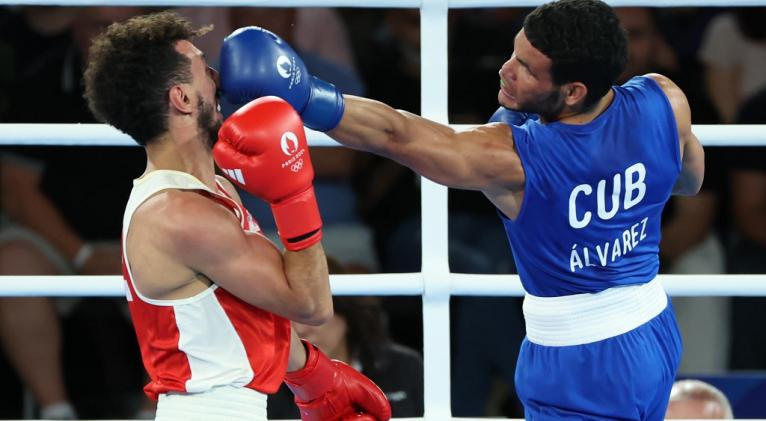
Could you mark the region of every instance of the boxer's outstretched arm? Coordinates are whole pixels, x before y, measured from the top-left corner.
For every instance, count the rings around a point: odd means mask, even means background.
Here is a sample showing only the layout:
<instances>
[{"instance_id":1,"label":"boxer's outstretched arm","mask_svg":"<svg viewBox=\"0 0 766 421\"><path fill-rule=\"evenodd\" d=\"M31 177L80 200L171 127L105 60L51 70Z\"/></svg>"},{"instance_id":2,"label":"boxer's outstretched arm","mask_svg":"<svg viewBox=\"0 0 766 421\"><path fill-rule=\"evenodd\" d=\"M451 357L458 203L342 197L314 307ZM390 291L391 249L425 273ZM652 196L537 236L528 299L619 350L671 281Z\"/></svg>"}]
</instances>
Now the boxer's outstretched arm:
<instances>
[{"instance_id":1,"label":"boxer's outstretched arm","mask_svg":"<svg viewBox=\"0 0 766 421\"><path fill-rule=\"evenodd\" d=\"M383 103L369 99L345 95L345 111L339 125L327 134L344 145L391 158L434 181L451 187L486 191L491 190L516 190L523 187L524 174L520 159L515 149L511 128L505 124L489 124L463 131L456 131L448 126L431 121L411 113L394 109Z\"/></svg>"},{"instance_id":2,"label":"boxer's outstretched arm","mask_svg":"<svg viewBox=\"0 0 766 421\"><path fill-rule=\"evenodd\" d=\"M221 52L221 90L232 102L241 103L264 96L275 95L285 100L300 114L305 125L313 129L328 132L340 142L352 147L392 158L428 178L449 186L493 192L493 196L518 189L523 185L524 175L521 164L514 147L511 129L505 124L488 125L461 132L454 131L450 127L426 120L410 113L397 111L380 102L352 96L344 96L331 84L310 75L299 56L282 40L275 35L260 28L249 27L236 30L224 40ZM281 60L286 64L284 68L261 63L276 63ZM285 77L285 71L291 72L302 77Z\"/></svg>"}]
</instances>

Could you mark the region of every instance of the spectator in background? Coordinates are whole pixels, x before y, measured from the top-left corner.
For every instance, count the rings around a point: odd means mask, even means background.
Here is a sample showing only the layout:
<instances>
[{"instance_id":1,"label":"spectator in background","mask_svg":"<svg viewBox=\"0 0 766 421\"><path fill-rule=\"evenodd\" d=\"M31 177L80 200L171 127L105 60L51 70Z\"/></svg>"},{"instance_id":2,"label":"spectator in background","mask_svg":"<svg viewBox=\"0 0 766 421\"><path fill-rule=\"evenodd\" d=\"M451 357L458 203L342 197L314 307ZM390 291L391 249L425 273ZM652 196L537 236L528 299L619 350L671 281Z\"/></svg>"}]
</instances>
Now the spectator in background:
<instances>
[{"instance_id":1,"label":"spectator in background","mask_svg":"<svg viewBox=\"0 0 766 421\"><path fill-rule=\"evenodd\" d=\"M419 234L412 232L414 225L419 224L420 196L418 181L413 172L391 160L371 155L364 155L364 161L353 179L359 199L360 211L365 221L373 228L375 244L383 272L419 271L419 254L414 248L420 245L411 245L410 240ZM386 101L394 107L412 109L417 113L420 109L420 52L419 15L417 10L403 9L387 9L382 14L382 20L378 20L368 47L359 50L360 66L363 78L368 82L367 96ZM406 248L401 250L395 242L401 232ZM398 313L389 313L395 320L400 318ZM394 323L393 329L397 329L399 323ZM416 333L412 336L423 336Z\"/></svg>"},{"instance_id":2,"label":"spectator in background","mask_svg":"<svg viewBox=\"0 0 766 421\"><path fill-rule=\"evenodd\" d=\"M628 51L629 55L625 69L618 79L618 83L624 83L634 76L641 75L652 71L675 76L679 73L679 62L674 50L668 45L658 27L653 9L646 7L621 7L614 10L627 34L629 45Z\"/></svg>"},{"instance_id":3,"label":"spectator in background","mask_svg":"<svg viewBox=\"0 0 766 421\"><path fill-rule=\"evenodd\" d=\"M661 31L664 35L666 41L670 44L677 56L680 67L685 70L691 68L701 70L698 53L705 32L711 20L720 13L721 8L709 7L664 7L655 9Z\"/></svg>"},{"instance_id":4,"label":"spectator in background","mask_svg":"<svg viewBox=\"0 0 766 421\"><path fill-rule=\"evenodd\" d=\"M748 8L737 8L730 12L718 15L710 23L706 31L700 51L700 59L706 66L705 77L708 90L724 123L733 123L743 102L766 86L766 53L766 7L750 7Z\"/></svg>"},{"instance_id":5,"label":"spectator in background","mask_svg":"<svg viewBox=\"0 0 766 421\"><path fill-rule=\"evenodd\" d=\"M634 76L652 72L660 73L671 77L685 92L689 100L692 111L692 117L697 124L716 124L720 122L718 114L708 94L702 81L697 79L695 63L690 63L688 57L683 57L676 49L675 44L670 45L668 36L660 27L660 12L655 9L644 7L621 7L614 10L627 33L629 45L629 58L625 69L616 82L622 84Z\"/></svg>"},{"instance_id":6,"label":"spectator in background","mask_svg":"<svg viewBox=\"0 0 766 421\"><path fill-rule=\"evenodd\" d=\"M665 416L666 419L734 419L731 406L725 395L719 390L713 386L704 382L697 380L683 380L675 382L671 391L669 404Z\"/></svg>"},{"instance_id":7,"label":"spectator in background","mask_svg":"<svg viewBox=\"0 0 766 421\"><path fill-rule=\"evenodd\" d=\"M385 317L378 300L373 297L336 297L332 299L335 313L330 321L320 326L310 326L297 323L293 324L299 336L315 344L332 359L336 359L347 363L375 382L387 396L391 405L393 418L423 417L423 363L419 354L413 350L392 342L388 335ZM277 393L269 396L267 409L269 419L297 419L301 416L292 401L293 397L289 390L283 385ZM344 267L332 258L328 258L328 269L331 274L346 274Z\"/></svg>"},{"instance_id":8,"label":"spectator in background","mask_svg":"<svg viewBox=\"0 0 766 421\"><path fill-rule=\"evenodd\" d=\"M73 274L75 268L85 273L85 259L76 257L83 255L78 251L85 245L74 233L71 238L76 240L68 259L43 237L25 225L48 221L45 214L53 210L52 215L59 216L48 200L39 190L40 178L40 164L19 156L0 155L0 207L3 211L0 223L0 275L54 275ZM45 297L2 297L0 301L0 340L9 361L33 396L41 411L40 416L47 419L77 419L76 412L66 392L61 357L61 329L56 309L52 300ZM62 233L69 234L72 230L59 219L54 218L49 224L51 232L60 227ZM59 244L66 244L66 238L57 238Z\"/></svg>"},{"instance_id":9,"label":"spectator in background","mask_svg":"<svg viewBox=\"0 0 766 421\"><path fill-rule=\"evenodd\" d=\"M0 263L2 275L89 275L118 274L120 270L120 248L118 242L122 211L130 186L111 182L121 171L135 175L141 172L142 151L111 148L14 147L0 149ZM1 112L3 121L34 123L62 123L93 122L83 99L80 80L90 38L107 24L140 13L138 8L105 8L25 8L7 18L0 32L10 76L4 87L8 102ZM10 362L34 397L40 409L40 417L48 419L73 419L77 417L65 387L61 357L61 327L56 305L64 302L43 297L0 298L0 339ZM99 359L97 349L90 358Z\"/></svg>"},{"instance_id":10,"label":"spectator in background","mask_svg":"<svg viewBox=\"0 0 766 421\"><path fill-rule=\"evenodd\" d=\"M324 60L348 71L355 72L356 68L345 23L335 8L292 8L214 7L179 7L174 10L189 19L196 25L213 25L212 29L206 36L206 41L199 40L199 47L206 55L207 60L211 63L217 63L222 40L235 29L243 26L258 25L277 33L284 34L286 38L291 40L291 45L303 54L316 55ZM358 76L350 75L355 79L352 83L358 83Z\"/></svg>"},{"instance_id":11,"label":"spectator in background","mask_svg":"<svg viewBox=\"0 0 766 421\"><path fill-rule=\"evenodd\" d=\"M766 194L766 147L737 147L729 148L731 195L730 203L733 225L728 245L728 272L734 274L766 274ZM766 369L766 338L762 328L766 322L766 299L762 297L734 297L732 303L732 318L731 369ZM749 99L742 107L737 122L743 124L766 124L766 88Z\"/></svg>"},{"instance_id":12,"label":"spectator in background","mask_svg":"<svg viewBox=\"0 0 766 421\"><path fill-rule=\"evenodd\" d=\"M484 123L497 107L496 88L498 84L497 71L507 59L509 52L512 48L515 35L522 27L524 18L531 9L521 8L512 8L486 9L450 9L449 34L449 57L459 57L459 59L449 59L448 91L449 99L449 120L451 124L471 124Z\"/></svg>"},{"instance_id":13,"label":"spectator in background","mask_svg":"<svg viewBox=\"0 0 766 421\"><path fill-rule=\"evenodd\" d=\"M663 215L662 241L660 245L661 269L664 273L683 274L719 274L725 272L724 251L717 224L720 213L719 204L723 182L722 150L708 150L706 157L706 177L701 191L695 196L673 196ZM676 82L687 95L692 113L692 121L696 124L714 124L718 122L717 114L701 86L695 86L694 79L684 75L674 50L668 45L659 29L654 9L645 7L615 8L618 17L628 36L629 48L629 58L626 68L618 82L623 83L635 76L653 72L664 74ZM673 299L685 349L680 368L680 372L693 373L721 371L727 368L729 328L728 324L730 299L726 297L683 297Z\"/></svg>"}]
</instances>

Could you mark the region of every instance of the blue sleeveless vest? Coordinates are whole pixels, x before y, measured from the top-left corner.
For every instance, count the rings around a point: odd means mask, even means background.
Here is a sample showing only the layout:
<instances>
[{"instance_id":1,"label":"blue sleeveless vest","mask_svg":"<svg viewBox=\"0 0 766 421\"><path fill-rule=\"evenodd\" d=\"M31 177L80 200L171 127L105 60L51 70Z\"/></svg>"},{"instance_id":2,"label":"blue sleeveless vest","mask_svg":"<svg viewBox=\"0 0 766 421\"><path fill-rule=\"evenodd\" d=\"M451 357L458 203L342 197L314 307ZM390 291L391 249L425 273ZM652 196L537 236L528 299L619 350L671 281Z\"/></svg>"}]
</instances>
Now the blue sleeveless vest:
<instances>
[{"instance_id":1,"label":"blue sleeveless vest","mask_svg":"<svg viewBox=\"0 0 766 421\"><path fill-rule=\"evenodd\" d=\"M530 120L520 127L512 126L515 144L526 174L525 191L519 215L513 220L501 215L524 288L530 294L545 297L597 292L615 286L644 283L653 279L658 272L661 213L681 170L679 138L675 118L668 99L655 81L645 77L635 77L623 85L613 87L614 100L602 114L588 124L573 125L556 122L542 124L537 120Z\"/></svg>"}]
</instances>

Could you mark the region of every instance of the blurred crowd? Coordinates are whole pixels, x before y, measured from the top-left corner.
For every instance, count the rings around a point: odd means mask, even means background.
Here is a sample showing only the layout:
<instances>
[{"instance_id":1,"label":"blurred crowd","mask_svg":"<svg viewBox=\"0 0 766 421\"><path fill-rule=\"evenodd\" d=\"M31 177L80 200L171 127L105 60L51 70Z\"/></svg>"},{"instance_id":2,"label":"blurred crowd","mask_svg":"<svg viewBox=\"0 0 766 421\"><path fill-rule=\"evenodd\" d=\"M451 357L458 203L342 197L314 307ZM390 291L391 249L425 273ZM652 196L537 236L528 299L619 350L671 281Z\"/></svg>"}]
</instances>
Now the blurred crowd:
<instances>
[{"instance_id":1,"label":"blurred crowd","mask_svg":"<svg viewBox=\"0 0 766 421\"><path fill-rule=\"evenodd\" d=\"M0 394L0 419L29 415L52 419L152 417L152 404L139 394L145 378L123 299L60 299L34 298L0 298ZM133 179L143 173L144 153L139 147L56 147L0 145L0 275L120 274L120 224ZM674 80L688 95L694 124L766 124L766 8L622 8L617 11L629 38L630 58L620 84L636 75L659 71ZM420 108L421 54L419 11L414 9L176 8L197 25L213 24L215 29L195 42L215 68L222 39L236 27L261 25L286 39L301 54L312 74L334 83L345 93L364 95L416 113ZM311 150L316 174L316 191L325 226L323 243L337 273L415 272L420 270L421 228L419 177L393 161L347 149L318 147ZM95 123L82 97L82 72L91 38L110 23L157 9L132 7L0 7L0 120L4 123ZM766 274L766 147L706 147L706 181L699 196L674 198L665 212L661 250L662 272L680 274ZM298 327L332 357L354 364L383 388L392 403L394 417L422 417L423 405L421 300L413 297L336 297L336 317L320 332ZM519 298L453 297L451 304L453 414L457 416L522 415L512 390L516 352L525 332ZM498 69L513 53L513 40L529 9L453 9L449 16L449 111L451 124L484 123L497 107ZM680 372L685 376L766 369L766 298L699 297L673 299L686 346ZM449 259L452 272L498 274L515 273L513 258L495 209L479 192L449 190ZM251 197L245 197L246 204L266 232L276 233L269 208ZM270 416L292 418L296 415L283 391L270 402ZM236 106L223 104L224 115Z\"/></svg>"}]
</instances>

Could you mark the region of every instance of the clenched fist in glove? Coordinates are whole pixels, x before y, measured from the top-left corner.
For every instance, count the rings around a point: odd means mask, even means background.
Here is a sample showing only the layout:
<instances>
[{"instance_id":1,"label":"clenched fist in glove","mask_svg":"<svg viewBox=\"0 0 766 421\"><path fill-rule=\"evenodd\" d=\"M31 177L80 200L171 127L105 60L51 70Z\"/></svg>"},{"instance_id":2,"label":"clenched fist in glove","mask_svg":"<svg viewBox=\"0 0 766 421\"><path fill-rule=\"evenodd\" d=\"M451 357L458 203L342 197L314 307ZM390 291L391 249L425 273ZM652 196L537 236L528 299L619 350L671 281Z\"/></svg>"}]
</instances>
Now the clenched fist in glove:
<instances>
[{"instance_id":1,"label":"clenched fist in glove","mask_svg":"<svg viewBox=\"0 0 766 421\"><path fill-rule=\"evenodd\" d=\"M369 379L345 363L335 360L331 360L312 344L303 341L307 351L307 360L304 368L293 372L288 372L285 377L285 383L295 395L295 401L300 410L302 421L387 421L391 418L390 405L384 393Z\"/></svg>"},{"instance_id":2,"label":"clenched fist in glove","mask_svg":"<svg viewBox=\"0 0 766 421\"><path fill-rule=\"evenodd\" d=\"M344 102L342 94L332 84L317 78L309 74L302 60L286 42L273 33L260 27L251 26L238 29L224 39L220 57L221 91L228 100L237 105L265 95L275 95L287 100L299 113L307 127L321 131L329 131L338 125L344 112Z\"/></svg>"},{"instance_id":3,"label":"clenched fist in glove","mask_svg":"<svg viewBox=\"0 0 766 421\"><path fill-rule=\"evenodd\" d=\"M234 184L270 204L282 242L288 250L297 251L308 247L320 241L322 224L312 184L314 175L301 118L287 102L276 97L264 97L250 102L238 110L225 121L219 131L218 141L212 151L217 164Z\"/></svg>"}]
</instances>

